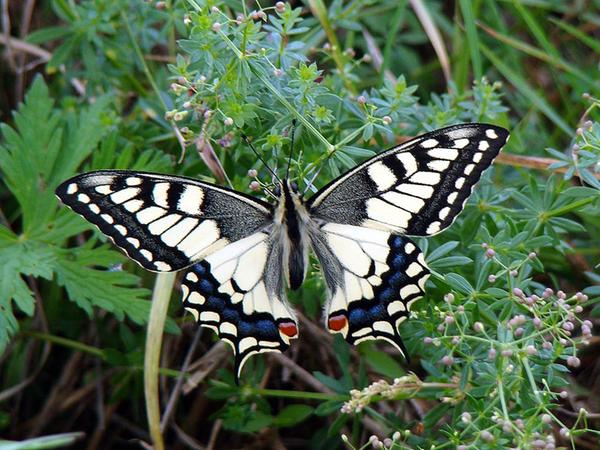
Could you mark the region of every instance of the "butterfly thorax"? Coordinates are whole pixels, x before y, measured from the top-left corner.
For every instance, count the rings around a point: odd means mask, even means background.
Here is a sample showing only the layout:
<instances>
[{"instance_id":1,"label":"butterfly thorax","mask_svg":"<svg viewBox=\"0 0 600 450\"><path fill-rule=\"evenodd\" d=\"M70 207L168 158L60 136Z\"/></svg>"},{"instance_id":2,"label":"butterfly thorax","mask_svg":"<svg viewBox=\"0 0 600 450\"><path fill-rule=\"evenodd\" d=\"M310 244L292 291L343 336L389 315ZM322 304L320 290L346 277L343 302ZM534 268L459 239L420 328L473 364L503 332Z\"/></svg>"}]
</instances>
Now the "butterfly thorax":
<instances>
[{"instance_id":1,"label":"butterfly thorax","mask_svg":"<svg viewBox=\"0 0 600 450\"><path fill-rule=\"evenodd\" d=\"M280 244L282 247L282 263L287 283L290 288L294 290L298 289L302 283L305 277L308 261L308 245L305 239L306 234L305 230L310 219L302 197L295 183L288 180L284 180L281 185L281 189L277 189L279 196L275 214L275 225L281 227L280 240Z\"/></svg>"}]
</instances>

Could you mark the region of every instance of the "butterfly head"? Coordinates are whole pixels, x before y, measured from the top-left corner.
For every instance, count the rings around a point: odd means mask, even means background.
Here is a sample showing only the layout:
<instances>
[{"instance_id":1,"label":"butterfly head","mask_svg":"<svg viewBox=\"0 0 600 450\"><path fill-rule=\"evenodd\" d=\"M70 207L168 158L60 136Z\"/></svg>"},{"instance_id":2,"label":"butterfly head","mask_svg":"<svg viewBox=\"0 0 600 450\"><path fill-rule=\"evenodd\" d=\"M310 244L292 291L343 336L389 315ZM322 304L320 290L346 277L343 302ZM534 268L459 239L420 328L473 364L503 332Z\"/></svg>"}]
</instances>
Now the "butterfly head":
<instances>
[{"instance_id":1,"label":"butterfly head","mask_svg":"<svg viewBox=\"0 0 600 450\"><path fill-rule=\"evenodd\" d=\"M294 201L302 199L302 194L299 189L297 182L285 179L281 181L281 183L276 185L273 189L273 194L281 201L285 201L286 197L294 200Z\"/></svg>"}]
</instances>

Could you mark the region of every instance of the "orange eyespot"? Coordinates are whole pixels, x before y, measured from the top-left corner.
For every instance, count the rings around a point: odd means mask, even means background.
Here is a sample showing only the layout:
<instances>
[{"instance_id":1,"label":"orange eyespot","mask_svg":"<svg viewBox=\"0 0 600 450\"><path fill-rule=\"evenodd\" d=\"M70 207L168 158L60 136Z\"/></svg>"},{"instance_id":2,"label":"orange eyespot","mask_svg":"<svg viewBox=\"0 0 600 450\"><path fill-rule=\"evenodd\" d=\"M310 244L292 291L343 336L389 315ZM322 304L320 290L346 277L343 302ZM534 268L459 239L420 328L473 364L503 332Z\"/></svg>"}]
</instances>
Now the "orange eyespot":
<instances>
[{"instance_id":1,"label":"orange eyespot","mask_svg":"<svg viewBox=\"0 0 600 450\"><path fill-rule=\"evenodd\" d=\"M347 324L347 318L343 315L338 315L329 318L328 323L329 328L334 331L339 331L343 329Z\"/></svg>"},{"instance_id":2,"label":"orange eyespot","mask_svg":"<svg viewBox=\"0 0 600 450\"><path fill-rule=\"evenodd\" d=\"M295 323L291 322L285 322L279 324L278 327L281 333L291 338L295 337L298 333L297 327Z\"/></svg>"}]
</instances>

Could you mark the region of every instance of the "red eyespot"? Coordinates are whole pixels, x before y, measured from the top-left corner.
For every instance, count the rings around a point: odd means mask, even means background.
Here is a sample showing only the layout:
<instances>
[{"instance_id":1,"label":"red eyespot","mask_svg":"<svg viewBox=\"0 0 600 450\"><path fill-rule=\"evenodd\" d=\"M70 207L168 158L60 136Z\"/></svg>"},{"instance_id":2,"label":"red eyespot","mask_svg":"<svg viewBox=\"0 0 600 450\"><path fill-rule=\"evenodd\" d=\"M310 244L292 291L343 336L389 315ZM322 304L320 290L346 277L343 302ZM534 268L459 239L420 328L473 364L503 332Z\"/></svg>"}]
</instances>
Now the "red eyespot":
<instances>
[{"instance_id":1,"label":"red eyespot","mask_svg":"<svg viewBox=\"0 0 600 450\"><path fill-rule=\"evenodd\" d=\"M347 324L347 320L345 316L343 315L338 315L329 318L328 323L329 328L334 331L339 331L343 329Z\"/></svg>"},{"instance_id":2,"label":"red eyespot","mask_svg":"<svg viewBox=\"0 0 600 450\"><path fill-rule=\"evenodd\" d=\"M279 323L278 327L281 333L291 338L297 335L298 333L297 327L295 323L291 322L290 322Z\"/></svg>"}]
</instances>

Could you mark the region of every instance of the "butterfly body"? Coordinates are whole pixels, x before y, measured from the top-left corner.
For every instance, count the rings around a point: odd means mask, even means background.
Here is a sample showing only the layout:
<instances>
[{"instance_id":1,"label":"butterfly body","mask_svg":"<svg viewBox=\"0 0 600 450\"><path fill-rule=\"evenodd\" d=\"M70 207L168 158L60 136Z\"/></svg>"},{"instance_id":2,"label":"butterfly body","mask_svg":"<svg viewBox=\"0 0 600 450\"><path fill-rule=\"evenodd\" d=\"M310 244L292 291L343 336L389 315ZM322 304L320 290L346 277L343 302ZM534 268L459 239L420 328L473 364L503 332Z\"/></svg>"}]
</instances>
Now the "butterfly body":
<instances>
[{"instance_id":1,"label":"butterfly body","mask_svg":"<svg viewBox=\"0 0 600 450\"><path fill-rule=\"evenodd\" d=\"M368 339L382 339L391 343L408 356L397 327L409 316L411 304L423 296L429 273L422 251L407 236L430 236L447 228L461 211L474 185L508 139L508 132L502 128L485 124L462 124L434 131L376 155L328 184L305 202L294 181L285 179L276 187L274 204L233 190L189 178L140 172L105 170L83 174L66 181L56 189L57 196L75 211L96 225L132 258L146 269L160 272L186 269L182 279L183 305L201 325L212 329L234 349L237 377L245 361L253 354L272 351L284 351L298 334L296 315L286 299L286 288L298 289L306 277L310 249L319 260L327 291L325 322L329 332L340 333L352 345Z\"/></svg>"}]
</instances>

